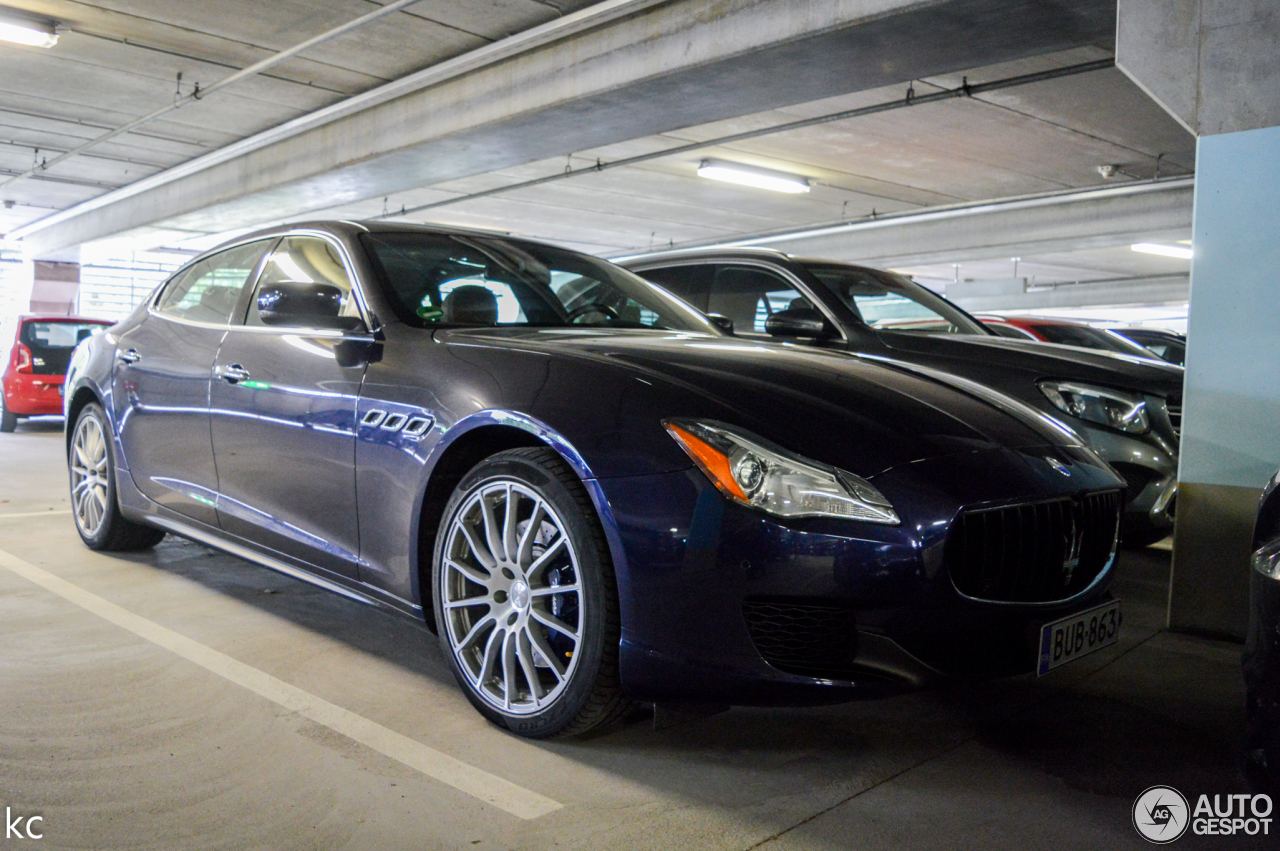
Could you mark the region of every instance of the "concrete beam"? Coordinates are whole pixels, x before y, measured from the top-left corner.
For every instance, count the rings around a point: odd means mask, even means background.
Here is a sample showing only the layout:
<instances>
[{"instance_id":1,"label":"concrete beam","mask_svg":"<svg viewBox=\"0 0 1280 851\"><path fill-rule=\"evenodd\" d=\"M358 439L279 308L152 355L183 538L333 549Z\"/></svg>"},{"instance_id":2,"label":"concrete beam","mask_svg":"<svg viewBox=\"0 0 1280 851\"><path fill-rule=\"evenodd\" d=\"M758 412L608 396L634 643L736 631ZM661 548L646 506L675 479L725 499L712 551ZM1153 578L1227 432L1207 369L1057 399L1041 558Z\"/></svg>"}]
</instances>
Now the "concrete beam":
<instances>
[{"instance_id":1,"label":"concrete beam","mask_svg":"<svg viewBox=\"0 0 1280 851\"><path fill-rule=\"evenodd\" d=\"M1188 130L1198 136L1255 129L1280 124L1280 53L1275 48L1280 39L1280 8L1274 0L1233 0L1229 3L1206 0L1119 0L1115 64Z\"/></svg>"},{"instance_id":2,"label":"concrete beam","mask_svg":"<svg viewBox=\"0 0 1280 851\"><path fill-rule=\"evenodd\" d=\"M948 207L805 231L734 241L738 245L762 245L800 255L864 263L871 266L893 267L1026 256L1127 244L1153 232L1191 230L1194 182L1189 178Z\"/></svg>"},{"instance_id":3,"label":"concrete beam","mask_svg":"<svg viewBox=\"0 0 1280 851\"><path fill-rule=\"evenodd\" d=\"M924 77L1110 40L1114 30L1114 0L835 0L727 0L712 7L696 0L675 0L642 8L627 17L569 34L487 64L460 62L461 73L408 92L353 112L334 108L335 119L245 152L168 181L158 174L143 192L127 191L19 230L38 253L150 227L209 232L240 228L334 206L685 127Z\"/></svg>"}]
</instances>

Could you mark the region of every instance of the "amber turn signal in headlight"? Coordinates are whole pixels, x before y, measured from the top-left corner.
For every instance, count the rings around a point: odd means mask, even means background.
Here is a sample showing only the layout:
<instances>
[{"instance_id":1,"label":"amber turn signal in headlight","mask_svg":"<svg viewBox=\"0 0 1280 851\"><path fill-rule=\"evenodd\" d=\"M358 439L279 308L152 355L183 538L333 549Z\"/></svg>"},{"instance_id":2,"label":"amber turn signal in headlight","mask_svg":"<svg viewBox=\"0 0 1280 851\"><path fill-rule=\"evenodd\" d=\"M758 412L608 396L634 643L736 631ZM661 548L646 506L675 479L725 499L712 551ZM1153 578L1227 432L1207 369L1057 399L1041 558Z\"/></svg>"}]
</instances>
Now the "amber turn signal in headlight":
<instances>
[{"instance_id":1,"label":"amber turn signal in headlight","mask_svg":"<svg viewBox=\"0 0 1280 851\"><path fill-rule=\"evenodd\" d=\"M670 420L664 423L669 433L725 496L735 501L781 517L823 516L894 525L900 522L890 502L869 482L848 472L797 456L729 426L694 421Z\"/></svg>"}]
</instances>

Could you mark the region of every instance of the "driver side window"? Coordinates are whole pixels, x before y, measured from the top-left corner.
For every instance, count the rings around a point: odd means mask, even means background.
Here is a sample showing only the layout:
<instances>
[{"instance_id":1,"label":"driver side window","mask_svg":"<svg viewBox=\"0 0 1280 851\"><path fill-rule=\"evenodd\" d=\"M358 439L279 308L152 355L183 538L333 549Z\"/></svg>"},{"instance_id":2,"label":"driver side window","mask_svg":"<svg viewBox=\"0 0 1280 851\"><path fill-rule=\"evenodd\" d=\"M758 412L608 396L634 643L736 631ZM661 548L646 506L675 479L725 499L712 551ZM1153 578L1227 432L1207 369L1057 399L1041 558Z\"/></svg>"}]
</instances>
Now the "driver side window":
<instances>
[{"instance_id":1,"label":"driver side window","mask_svg":"<svg viewBox=\"0 0 1280 851\"><path fill-rule=\"evenodd\" d=\"M791 283L775 273L760 267L723 265L717 267L708 295L706 312L724 315L733 320L735 333L766 335L766 322L770 315L785 310L799 308L817 309L812 301L796 290Z\"/></svg>"},{"instance_id":2,"label":"driver side window","mask_svg":"<svg viewBox=\"0 0 1280 851\"><path fill-rule=\"evenodd\" d=\"M317 237L295 236L284 238L268 257L250 302L245 324L257 326L265 325L259 314L258 297L264 287L287 282L324 284L336 287L343 293L339 316L360 317L359 308L353 290L353 284L337 249L326 240Z\"/></svg>"}]
</instances>

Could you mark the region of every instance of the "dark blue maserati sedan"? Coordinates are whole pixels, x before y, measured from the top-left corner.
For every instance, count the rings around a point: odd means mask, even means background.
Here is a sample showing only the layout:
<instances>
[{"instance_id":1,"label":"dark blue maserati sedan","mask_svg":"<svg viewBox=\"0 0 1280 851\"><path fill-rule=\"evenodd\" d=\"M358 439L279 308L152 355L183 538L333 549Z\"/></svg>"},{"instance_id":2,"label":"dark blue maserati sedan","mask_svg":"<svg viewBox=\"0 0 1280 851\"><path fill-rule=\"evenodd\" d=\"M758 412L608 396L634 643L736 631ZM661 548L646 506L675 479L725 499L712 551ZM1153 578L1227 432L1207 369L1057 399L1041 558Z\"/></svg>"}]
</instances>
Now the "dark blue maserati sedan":
<instances>
[{"instance_id":1,"label":"dark blue maserati sedan","mask_svg":"<svg viewBox=\"0 0 1280 851\"><path fill-rule=\"evenodd\" d=\"M948 676L1046 671L1117 640L1120 607L1107 590L1116 555L1122 480L1056 420L979 385L916 366L725 336L706 317L660 288L602 260L552 246L486 233L400 225L327 222L277 228L246 236L197 258L167 281L128 318L77 347L66 382L67 443L75 521L85 544L99 550L141 549L174 532L355 599L423 620L438 634L448 664L475 707L498 725L531 737L579 733L619 717L636 701L747 704L820 703L891 694Z\"/></svg>"}]
</instances>

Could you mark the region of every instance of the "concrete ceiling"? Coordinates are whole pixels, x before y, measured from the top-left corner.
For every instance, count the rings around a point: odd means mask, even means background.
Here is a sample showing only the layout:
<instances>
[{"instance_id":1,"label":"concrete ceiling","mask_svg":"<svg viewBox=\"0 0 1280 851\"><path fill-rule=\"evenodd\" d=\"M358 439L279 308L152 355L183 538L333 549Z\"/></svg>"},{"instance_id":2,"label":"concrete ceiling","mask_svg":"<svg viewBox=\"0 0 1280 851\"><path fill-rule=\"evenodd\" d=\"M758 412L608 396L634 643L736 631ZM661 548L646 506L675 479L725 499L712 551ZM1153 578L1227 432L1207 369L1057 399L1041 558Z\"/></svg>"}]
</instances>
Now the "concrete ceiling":
<instances>
[{"instance_id":1,"label":"concrete ceiling","mask_svg":"<svg viewBox=\"0 0 1280 851\"><path fill-rule=\"evenodd\" d=\"M1115 68L975 97L954 100L811 127L597 173L589 166L641 153L901 98L907 83L682 129L407 191L322 211L318 215L363 218L443 200L561 172L568 164L584 173L558 182L457 203L405 217L409 221L436 221L499 229L555 240L601 254L623 254L654 247L715 241L889 213L1049 191L1111 185L1135 179L1124 175L1106 181L1096 170L1100 164L1118 164L1136 178L1151 178L1159 154L1163 177L1190 173L1194 166L1194 139ZM808 194L788 195L698 179L695 169L708 156L808 176L814 186ZM1110 55L1102 48L1084 48L912 83L918 93L957 87L965 76L975 82L1077 64Z\"/></svg>"},{"instance_id":2,"label":"concrete ceiling","mask_svg":"<svg viewBox=\"0 0 1280 851\"><path fill-rule=\"evenodd\" d=\"M51 50L0 43L0 176L23 172L41 157L54 156L191 92L196 83L207 86L240 69L376 8L363 0L215 0L166 0L162 4L145 0L6 0L0 7L23 11L59 22L59 43ZM590 4L590 0L422 0L415 5L320 46L206 100L194 102L146 126L60 165L55 171L0 188L0 198L16 202L12 208L0 210L1 233L310 112L546 22Z\"/></svg>"},{"instance_id":3,"label":"concrete ceiling","mask_svg":"<svg viewBox=\"0 0 1280 851\"><path fill-rule=\"evenodd\" d=\"M1080 190L1152 179L1191 174L1196 140L1115 68L813 126L597 172L590 165L903 98L909 83L916 95L1109 58L1114 48L1104 28L1091 24L1073 47L1049 49L1065 39L1046 38L1013 61L954 63L945 71L868 87L853 79L823 84L838 95L753 109L761 94L719 108L718 121L685 122L660 132L623 134L607 144L577 148L593 115L585 108L565 122L562 145L553 122L541 125L539 144L512 164L419 185L347 179L337 206L295 200L263 205L260 217L241 209L224 217L174 217L126 229L128 245L202 247L218 240L218 231L302 218L369 218L447 200L453 203L404 216L404 220L469 225L542 238L609 256L680 245L712 243L1004 198ZM165 104L197 82L211 81L375 8L358 0L296 0L271 3L116 0L0 0L0 5L42 13L64 24L59 44L49 51L0 44L0 171L13 173ZM279 125L590 5L579 0L426 0L328 43L32 178L0 187L0 198L16 202L0 212L2 233ZM1185 275L1187 262L1134 254L1126 248L1135 231L1128 227L1113 238L1031 249L1021 260L1018 274L1040 284ZM695 168L707 156L786 171L811 178L811 193L785 195L699 179ZM1012 261L955 249L949 257L898 265L927 280L1013 278ZM473 193L565 172L566 166L583 173L538 186L468 200ZM1163 221L1148 236L1165 241L1190 238L1188 205L1185 228ZM975 50L974 59L1017 55L1015 46ZM1000 0L968 0L949 5L991 11ZM1106 3L1082 2L1080 14L1095 22ZM1097 172L1101 164L1119 167L1109 180ZM1018 17L1012 16L1008 40L1016 43ZM628 107L622 94L610 108Z\"/></svg>"}]
</instances>

